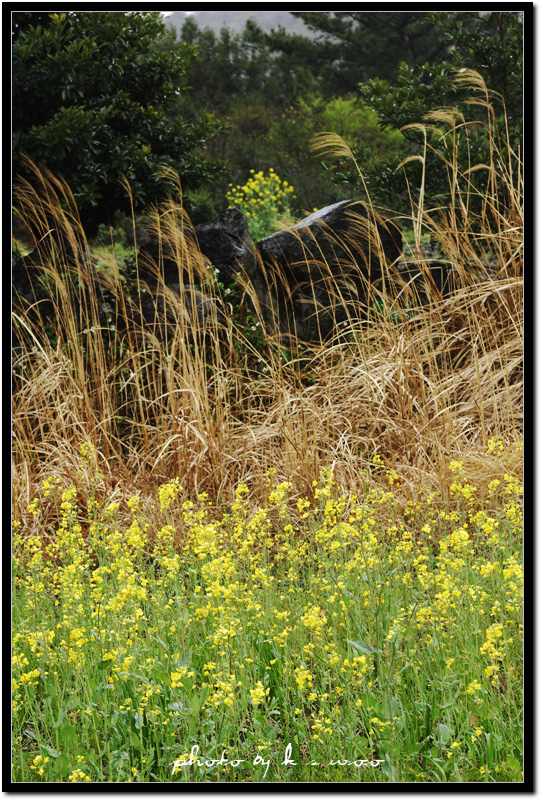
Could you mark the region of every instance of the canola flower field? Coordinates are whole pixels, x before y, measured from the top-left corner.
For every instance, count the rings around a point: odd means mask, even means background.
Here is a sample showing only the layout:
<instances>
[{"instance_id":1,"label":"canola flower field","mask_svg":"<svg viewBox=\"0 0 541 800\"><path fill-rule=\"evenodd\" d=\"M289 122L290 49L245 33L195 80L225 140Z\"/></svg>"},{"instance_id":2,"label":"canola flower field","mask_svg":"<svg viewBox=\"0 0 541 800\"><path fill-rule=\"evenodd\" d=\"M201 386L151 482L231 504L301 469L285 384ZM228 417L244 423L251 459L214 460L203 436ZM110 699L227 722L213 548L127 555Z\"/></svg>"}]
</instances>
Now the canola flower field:
<instances>
[{"instance_id":1,"label":"canola flower field","mask_svg":"<svg viewBox=\"0 0 541 800\"><path fill-rule=\"evenodd\" d=\"M48 529L48 537L14 526L13 650L13 780L39 782L522 782L522 522L520 478L502 470L481 497L459 461L449 463L452 480L447 498L426 491L415 501L401 501L397 473L375 457L374 466L386 483L367 481L364 495L343 494L326 468L310 497L292 498L290 485L268 474L268 500L261 508L251 505L248 486L239 484L233 504L220 510L204 494L190 500L176 479L162 486L154 499L136 495L124 503L79 499L76 487L47 479L29 509L31 519ZM100 478L97 455L89 443L81 449L98 485ZM502 444L491 439L487 456L497 466Z\"/></svg>"}]
</instances>

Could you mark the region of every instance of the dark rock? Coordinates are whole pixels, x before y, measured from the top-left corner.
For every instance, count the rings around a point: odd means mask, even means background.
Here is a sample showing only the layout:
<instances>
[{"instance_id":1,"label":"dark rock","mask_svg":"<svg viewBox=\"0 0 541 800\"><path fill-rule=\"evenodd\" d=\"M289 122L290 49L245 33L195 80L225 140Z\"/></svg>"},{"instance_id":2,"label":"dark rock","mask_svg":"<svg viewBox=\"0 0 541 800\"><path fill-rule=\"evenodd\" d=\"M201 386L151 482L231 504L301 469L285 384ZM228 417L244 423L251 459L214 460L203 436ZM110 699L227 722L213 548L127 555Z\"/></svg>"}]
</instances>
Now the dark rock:
<instances>
[{"instance_id":1,"label":"dark rock","mask_svg":"<svg viewBox=\"0 0 541 800\"><path fill-rule=\"evenodd\" d=\"M96 299L100 325L108 325L107 298L96 267L96 262L87 249L75 252L69 242L55 240L47 243L46 248L42 243L26 256L17 259L12 266L12 299L14 311L25 315L33 325L42 325L48 322L54 328L57 322L58 308L69 298L69 303L78 308L87 310L93 307ZM76 318L83 320L83 313L77 313ZM61 281L62 289L56 284L57 279Z\"/></svg>"},{"instance_id":2,"label":"dark rock","mask_svg":"<svg viewBox=\"0 0 541 800\"><path fill-rule=\"evenodd\" d=\"M259 272L250 276L267 320L282 335L293 335L307 341L317 342L333 334L347 319L363 317L366 309L370 284L382 277L384 266L395 262L402 254L402 233L395 224L378 216L364 203L349 200L326 207L309 216L290 228L263 239L257 246L261 259Z\"/></svg>"},{"instance_id":3,"label":"dark rock","mask_svg":"<svg viewBox=\"0 0 541 800\"><path fill-rule=\"evenodd\" d=\"M161 342L171 341L180 328L184 329L191 342L197 338L196 333L204 336L224 330L225 320L214 299L190 285L182 285L177 283L130 298L127 304L127 312L131 322L138 328L152 334Z\"/></svg>"},{"instance_id":4,"label":"dark rock","mask_svg":"<svg viewBox=\"0 0 541 800\"><path fill-rule=\"evenodd\" d=\"M216 220L195 226L194 230L201 251L209 260L213 267L217 272L218 279L226 286L234 282L239 271L244 271L248 274L253 274L256 267L255 247L250 237L246 216L237 208L227 208Z\"/></svg>"},{"instance_id":5,"label":"dark rock","mask_svg":"<svg viewBox=\"0 0 541 800\"><path fill-rule=\"evenodd\" d=\"M137 245L139 249L147 245L151 242L152 238L150 234L146 228L140 226L136 226L135 230L130 226L126 231L126 242L129 247L133 248Z\"/></svg>"},{"instance_id":6,"label":"dark rock","mask_svg":"<svg viewBox=\"0 0 541 800\"><path fill-rule=\"evenodd\" d=\"M83 240L79 240L74 232L72 239L62 232L52 229L35 241L39 242L28 255L17 258L12 264L12 286L14 298L24 299L28 302L34 302L44 299L47 293L44 289L44 280L47 268L57 265L61 272L74 274L83 271L90 274L95 273L95 260L91 255Z\"/></svg>"},{"instance_id":7,"label":"dark rock","mask_svg":"<svg viewBox=\"0 0 541 800\"><path fill-rule=\"evenodd\" d=\"M169 285L190 282L190 273L187 267L187 260L184 255L183 248L177 249L179 243L174 241L174 237L158 237L149 235L145 242L138 252L138 269L139 279L152 288L162 284ZM186 229L185 235L190 237L190 232Z\"/></svg>"},{"instance_id":8,"label":"dark rock","mask_svg":"<svg viewBox=\"0 0 541 800\"><path fill-rule=\"evenodd\" d=\"M456 264L444 257L435 245L421 245L418 250L408 247L403 258L398 264L397 272L400 283L413 289L417 299L423 302L428 302L429 298L439 296L447 298L466 283L480 283L495 277L493 260L479 261L471 260L459 268Z\"/></svg>"},{"instance_id":9,"label":"dark rock","mask_svg":"<svg viewBox=\"0 0 541 800\"><path fill-rule=\"evenodd\" d=\"M40 259L31 253L29 255L20 257L13 263L11 272L13 297L14 301L26 301L26 303L31 303L43 298L43 290L42 286L43 270Z\"/></svg>"},{"instance_id":10,"label":"dark rock","mask_svg":"<svg viewBox=\"0 0 541 800\"><path fill-rule=\"evenodd\" d=\"M423 302L427 302L429 297L434 296L434 291L443 297L449 296L455 287L457 277L456 272L450 264L443 261L423 261L415 260L409 261L405 260L399 265L398 272L399 281L406 286L406 295L411 291L415 299L419 299Z\"/></svg>"},{"instance_id":11,"label":"dark rock","mask_svg":"<svg viewBox=\"0 0 541 800\"><path fill-rule=\"evenodd\" d=\"M193 230L185 229L184 234L202 253L216 272L217 278L226 286L235 281L238 272L244 270L251 274L255 266L255 248L249 234L246 217L239 209L228 208L217 218L209 222L194 226ZM139 250L139 278L152 288L162 283L166 285L193 283L197 277L187 269L187 261L183 264L183 253L179 255L175 250L175 243L164 237L160 239L156 237L150 237Z\"/></svg>"}]
</instances>

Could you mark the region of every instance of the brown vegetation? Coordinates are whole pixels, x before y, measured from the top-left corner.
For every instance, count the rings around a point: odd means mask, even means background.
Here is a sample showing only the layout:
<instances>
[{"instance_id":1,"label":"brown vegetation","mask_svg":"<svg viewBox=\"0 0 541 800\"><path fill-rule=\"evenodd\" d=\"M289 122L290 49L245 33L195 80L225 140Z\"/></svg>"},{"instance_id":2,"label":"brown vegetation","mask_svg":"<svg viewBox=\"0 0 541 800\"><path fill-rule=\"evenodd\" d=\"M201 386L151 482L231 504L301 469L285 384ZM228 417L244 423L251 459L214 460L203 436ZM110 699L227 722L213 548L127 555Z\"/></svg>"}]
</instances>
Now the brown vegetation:
<instances>
[{"instance_id":1,"label":"brown vegetation","mask_svg":"<svg viewBox=\"0 0 541 800\"><path fill-rule=\"evenodd\" d=\"M423 276L421 282L401 281L393 267L380 285L370 287L374 301L368 321L351 320L338 339L316 346L284 345L268 330L261 348L217 289L203 257L195 247L189 220L181 207L172 203L153 211L155 230L178 254L179 264L213 297L224 318L209 318L203 331L170 291L162 290L177 319L170 337L160 337L152 326L138 325L127 303L119 266L111 256L99 274L99 282L117 304L106 325L95 293L87 291L89 254L69 189L52 175L43 175L40 190L21 183L16 194L16 212L45 236L52 219L71 246L71 260L50 249L45 260L49 301L48 322L44 319L46 304L16 305L12 321L19 346L14 352L13 453L14 518L21 519L42 480L54 475L85 493L88 466L80 453L81 442L90 441L99 453L103 498L123 497L136 491L149 495L158 484L177 476L188 491L209 493L217 502L230 500L239 481L246 482L257 500L265 490L267 469L276 468L278 477L291 481L297 494L308 494L322 467L332 467L337 481L350 491L363 488L377 453L398 472L405 496L415 497L422 488L442 488L451 480L446 467L457 456L488 483L495 475L483 473L483 455L490 437L499 437L508 448L502 455L502 466L520 458L512 444L522 437L522 200L521 167L519 155L502 148L494 134L493 162L461 171L458 164L448 164L456 203L449 209L427 208L421 191L412 197L411 219L398 221L414 228L416 242L415 270ZM432 283L420 246L422 233L429 233L453 271L456 286L444 297ZM484 168L488 181L481 214L471 212L468 172ZM463 121L442 112L432 120L459 136ZM346 146L327 136L324 145ZM244 287L248 297L252 290L246 277Z\"/></svg>"}]
</instances>

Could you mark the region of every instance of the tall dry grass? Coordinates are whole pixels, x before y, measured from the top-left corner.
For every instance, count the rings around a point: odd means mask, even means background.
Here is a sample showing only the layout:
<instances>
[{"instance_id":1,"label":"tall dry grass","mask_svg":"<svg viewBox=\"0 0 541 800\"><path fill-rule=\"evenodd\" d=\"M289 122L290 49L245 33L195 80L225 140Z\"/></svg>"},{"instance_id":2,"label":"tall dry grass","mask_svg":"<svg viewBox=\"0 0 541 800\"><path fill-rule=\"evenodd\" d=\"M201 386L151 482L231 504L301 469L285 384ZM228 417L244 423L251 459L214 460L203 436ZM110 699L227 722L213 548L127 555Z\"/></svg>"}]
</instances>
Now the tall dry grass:
<instances>
[{"instance_id":1,"label":"tall dry grass","mask_svg":"<svg viewBox=\"0 0 541 800\"><path fill-rule=\"evenodd\" d=\"M91 442L100 455L101 496L110 500L137 491L147 496L158 483L178 475L184 488L226 502L242 479L258 499L264 494L269 467L293 483L295 492L308 494L323 465L333 467L336 480L349 490L363 489L377 453L400 474L404 497L415 497L421 489L445 488L450 479L446 468L451 458L460 458L476 472L477 484L491 480L483 455L490 437L500 438L506 447L501 463L518 469L520 457L512 446L522 435L522 171L519 155L511 150L496 125L488 94L473 74L468 77L477 82L475 100L485 103L492 156L488 164L458 164L458 148L448 165L452 202L448 208L430 207L421 187L411 187L411 215L398 221L413 228L416 242L407 272L390 264L382 280L369 286L368 312L358 316L347 307L340 336L313 346L289 339L287 348L257 300L248 275L241 282L266 335L266 346L256 343L215 284L211 268L197 248L189 219L181 206L172 202L152 211L153 227L165 250L177 253L180 298L158 280L159 298L152 321L148 322L148 295L139 281L139 294L129 299L116 258L101 253L105 266L96 271L68 186L52 175L41 171L39 184L20 183L15 194L16 214L32 229L44 266L44 295L29 303L14 301L13 500L15 519L25 519L28 503L43 479L54 475L77 486L83 499L89 491L88 466L80 451L81 442ZM452 271L454 287L446 297L434 285L421 245L422 234L429 232ZM467 123L454 112L440 110L426 124L440 127L442 136L467 136ZM194 322L193 297L183 284L198 285L213 300L203 328ZM473 171L486 176L480 212L473 212ZM348 148L338 137L326 135L319 143L327 148ZM63 246L53 245L52 228L62 233ZM283 302L288 303L288 291L278 286Z\"/></svg>"}]
</instances>

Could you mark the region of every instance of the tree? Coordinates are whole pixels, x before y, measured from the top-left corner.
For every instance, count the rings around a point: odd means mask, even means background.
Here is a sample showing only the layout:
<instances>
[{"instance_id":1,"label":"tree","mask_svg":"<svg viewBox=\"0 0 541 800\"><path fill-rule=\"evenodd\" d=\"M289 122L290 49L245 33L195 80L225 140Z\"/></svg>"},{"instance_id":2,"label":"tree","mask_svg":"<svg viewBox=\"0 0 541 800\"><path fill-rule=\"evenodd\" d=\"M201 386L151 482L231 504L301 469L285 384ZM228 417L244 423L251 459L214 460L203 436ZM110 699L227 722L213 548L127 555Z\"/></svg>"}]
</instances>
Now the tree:
<instances>
[{"instance_id":1,"label":"tree","mask_svg":"<svg viewBox=\"0 0 541 800\"><path fill-rule=\"evenodd\" d=\"M327 99L320 94L309 93L284 110L282 114L274 116L261 146L262 160L270 158L278 173L287 177L295 188L300 210L307 211L359 195L357 188L352 192L352 184L338 185L334 175L315 156L310 144L320 131L332 131L340 135L361 154L366 163L370 164L376 155L394 157L396 162L407 154L404 144L404 137L396 131L380 131L377 115L363 103L358 94Z\"/></svg>"},{"instance_id":2,"label":"tree","mask_svg":"<svg viewBox=\"0 0 541 800\"><path fill-rule=\"evenodd\" d=\"M409 160L405 172L397 168L400 161L392 151L374 153L354 141L350 141L355 159L362 172L362 179L350 161L338 157L334 163L334 178L362 193L365 189L377 205L387 205L406 212L410 206L409 188L423 185L425 195L444 205L450 200L448 165L454 162L467 168L472 165L490 163L494 142L493 135L497 127L505 135L500 142L502 152L508 146L518 153L522 145L523 63L523 14L514 12L435 12L425 14L426 24L436 27L446 59L414 64L402 60L391 77L383 77L384 73L358 84L362 99L377 115L382 132L400 131L406 145L413 154L422 151L425 135L429 138L425 166L418 158ZM441 121L446 117L443 109L451 110L446 120L456 119L455 135L442 136L437 127L426 123L431 112L439 113ZM485 77L489 92L486 96L481 83L477 88L459 80L462 73L473 69ZM469 173L470 188L480 188L475 201L481 203L484 171ZM492 107L489 113L486 105L487 98ZM330 31L332 19L326 24Z\"/></svg>"},{"instance_id":3,"label":"tree","mask_svg":"<svg viewBox=\"0 0 541 800\"><path fill-rule=\"evenodd\" d=\"M283 29L265 36L269 46L311 72L321 93L327 97L343 96L352 91L360 91L362 99L377 114L382 132L397 132L405 126L422 124L430 111L447 106L463 113L472 124L459 139L460 159L467 154L476 163L484 163L488 156L489 142L483 124L487 117L486 109L464 103L470 92L455 82L456 71L466 68L477 70L485 77L499 122L503 121L503 109L498 93L505 104L511 147L521 146L522 118L523 12L292 12L317 34L314 39L286 33ZM376 204L409 208L408 188L394 152L371 152L370 148L350 140L357 162L363 173L363 181L350 163L335 161L333 176L362 194L366 188ZM425 178L425 193L444 201L449 184L444 160L447 146L454 139L438 140L435 132L431 141L437 152L429 151ZM423 132L412 127L403 131L404 144L416 153L423 144ZM410 186L420 186L422 164L412 160L407 167Z\"/></svg>"},{"instance_id":4,"label":"tree","mask_svg":"<svg viewBox=\"0 0 541 800\"><path fill-rule=\"evenodd\" d=\"M441 62L428 61L415 70L403 60L392 82L378 77L360 84L361 94L380 116L382 123L397 128L421 121L428 112L437 107L460 106L466 96L457 87L453 80L453 73L464 68L476 69L481 74L492 91L498 93L505 104L508 119L514 131L520 133L522 128L523 78L523 28L520 16L513 12L493 12L482 14L475 12L439 12L428 15L439 27L448 45L449 57Z\"/></svg>"},{"instance_id":5,"label":"tree","mask_svg":"<svg viewBox=\"0 0 541 800\"><path fill-rule=\"evenodd\" d=\"M291 12L317 34L315 39L286 33L284 28L267 35L266 40L270 47L281 52L297 63L309 67L320 82L320 90L327 95L344 95L356 90L358 83L376 77L391 79L402 60L413 67L444 55L446 45L437 25L429 18L426 12Z\"/></svg>"},{"instance_id":6,"label":"tree","mask_svg":"<svg viewBox=\"0 0 541 800\"><path fill-rule=\"evenodd\" d=\"M271 52L267 44L265 35L253 20L248 20L243 33L233 33L225 27L217 34L209 28L200 29L196 21L190 16L181 28L180 42L198 47L199 59L190 66L189 79L193 92L181 99L181 107L193 110L203 100L205 107L212 108L219 114L226 114L241 101L252 103L261 101L267 106L270 101L275 108L291 102L296 69L283 58Z\"/></svg>"},{"instance_id":7,"label":"tree","mask_svg":"<svg viewBox=\"0 0 541 800\"><path fill-rule=\"evenodd\" d=\"M34 26L48 27L51 23L51 13L46 11L44 12L26 11L28 12L17 12L13 15L12 26L12 42L16 41L21 33L25 32L29 27Z\"/></svg>"},{"instance_id":8,"label":"tree","mask_svg":"<svg viewBox=\"0 0 541 800\"><path fill-rule=\"evenodd\" d=\"M50 14L47 20L28 19L27 12L13 13L13 178L32 176L25 165L25 156L64 178L73 192L87 233L92 234L101 222L109 222L116 211L130 214L130 200L119 182L122 176L129 180L135 210L141 210L164 197L167 189L163 176L164 167L178 172L184 189L188 191L213 178L221 171L222 165L209 159L203 152L207 139L219 126L208 118L195 125L170 116L177 96L186 91L186 76L189 65L196 57L196 48L187 44L173 50L164 46L168 36L159 12L116 12L74 12Z\"/></svg>"},{"instance_id":9,"label":"tree","mask_svg":"<svg viewBox=\"0 0 541 800\"><path fill-rule=\"evenodd\" d=\"M501 143L516 150L521 147L523 120L523 23L521 14L514 12L436 12L427 15L439 29L447 44L449 56L445 61L425 63L416 69L402 62L393 81L377 78L361 83L359 87L362 97L379 117L382 127L398 129L411 126L403 132L413 150L421 148L425 134L417 126L425 121L430 112L444 108L454 109L470 123L459 137L440 138L436 132L430 137L433 148L428 150L425 174L425 193L445 203L449 190L449 180L444 159L452 160L451 148L458 147L458 163L466 164L489 163L491 145L487 131L488 113L484 104L484 92L477 93L481 105L471 105L468 98L473 94L470 86L463 87L457 79L462 70L472 69L480 73L486 83L495 120L502 130L507 129L507 142ZM368 173L368 182L379 198L408 197L401 173L388 169L381 163ZM408 166L410 183L420 185L420 162L413 162ZM472 183L478 179L472 172Z\"/></svg>"},{"instance_id":10,"label":"tree","mask_svg":"<svg viewBox=\"0 0 541 800\"><path fill-rule=\"evenodd\" d=\"M184 117L195 121L204 112L215 111L227 125L227 131L213 138L208 151L216 157L226 159L230 164L229 176L212 196L206 190L198 193L199 206L194 209L194 216L199 219L199 214L210 216L222 212L228 182L245 183L252 170L275 168L279 174L286 174L292 165L291 181L302 175L301 183L313 184L314 160L308 146L311 135L315 132L305 114L294 108L295 99L318 88L310 72L287 61L286 56L270 52L263 31L250 19L242 33L233 33L225 27L217 34L209 28L200 29L195 20L189 17L183 25L180 34L181 42L197 46L200 58L191 64L188 78L192 91L178 99L177 107ZM306 195L298 183L300 197Z\"/></svg>"}]
</instances>

